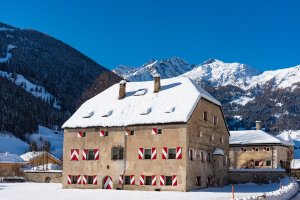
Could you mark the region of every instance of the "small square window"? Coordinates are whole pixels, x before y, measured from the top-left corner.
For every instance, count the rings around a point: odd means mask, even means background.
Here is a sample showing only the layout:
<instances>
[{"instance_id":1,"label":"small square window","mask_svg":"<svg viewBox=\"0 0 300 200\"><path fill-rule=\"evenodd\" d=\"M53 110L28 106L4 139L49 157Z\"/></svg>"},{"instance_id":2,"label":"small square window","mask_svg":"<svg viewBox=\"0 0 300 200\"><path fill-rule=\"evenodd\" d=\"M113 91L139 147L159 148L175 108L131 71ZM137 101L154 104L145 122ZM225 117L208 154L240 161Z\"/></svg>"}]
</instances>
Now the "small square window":
<instances>
[{"instance_id":1,"label":"small square window","mask_svg":"<svg viewBox=\"0 0 300 200\"><path fill-rule=\"evenodd\" d=\"M256 161L254 162L255 166L259 166L259 161Z\"/></svg>"},{"instance_id":2,"label":"small square window","mask_svg":"<svg viewBox=\"0 0 300 200\"><path fill-rule=\"evenodd\" d=\"M145 149L144 152L144 159L151 159L151 149Z\"/></svg>"},{"instance_id":3,"label":"small square window","mask_svg":"<svg viewBox=\"0 0 300 200\"><path fill-rule=\"evenodd\" d=\"M146 176L145 179L145 185L152 185L152 176Z\"/></svg>"},{"instance_id":4,"label":"small square window","mask_svg":"<svg viewBox=\"0 0 300 200\"><path fill-rule=\"evenodd\" d=\"M201 161L204 162L204 153L205 152L201 151Z\"/></svg>"},{"instance_id":5,"label":"small square window","mask_svg":"<svg viewBox=\"0 0 300 200\"><path fill-rule=\"evenodd\" d=\"M130 132L130 135L134 135L135 133L134 129L133 131L132 129Z\"/></svg>"},{"instance_id":6,"label":"small square window","mask_svg":"<svg viewBox=\"0 0 300 200\"><path fill-rule=\"evenodd\" d=\"M87 176L87 184L93 184L93 176Z\"/></svg>"},{"instance_id":7,"label":"small square window","mask_svg":"<svg viewBox=\"0 0 300 200\"><path fill-rule=\"evenodd\" d=\"M259 151L259 148L255 148L255 151Z\"/></svg>"},{"instance_id":8,"label":"small square window","mask_svg":"<svg viewBox=\"0 0 300 200\"><path fill-rule=\"evenodd\" d=\"M189 157L189 160L194 160L194 149L190 148L189 151L189 155L188 153Z\"/></svg>"},{"instance_id":9,"label":"small square window","mask_svg":"<svg viewBox=\"0 0 300 200\"><path fill-rule=\"evenodd\" d=\"M121 160L123 159L124 149L123 147L112 147L111 152L111 159L114 160Z\"/></svg>"},{"instance_id":10,"label":"small square window","mask_svg":"<svg viewBox=\"0 0 300 200\"><path fill-rule=\"evenodd\" d=\"M213 124L216 125L217 125L218 121L218 117L217 116L213 116Z\"/></svg>"},{"instance_id":11,"label":"small square window","mask_svg":"<svg viewBox=\"0 0 300 200\"><path fill-rule=\"evenodd\" d=\"M168 186L172 186L172 176L167 176L165 177L166 179L166 184L164 185Z\"/></svg>"},{"instance_id":12,"label":"small square window","mask_svg":"<svg viewBox=\"0 0 300 200\"><path fill-rule=\"evenodd\" d=\"M168 159L176 159L176 148L169 148L168 151Z\"/></svg>"},{"instance_id":13,"label":"small square window","mask_svg":"<svg viewBox=\"0 0 300 200\"><path fill-rule=\"evenodd\" d=\"M107 131L105 131L105 136L108 136L109 134L109 132Z\"/></svg>"},{"instance_id":14,"label":"small square window","mask_svg":"<svg viewBox=\"0 0 300 200\"><path fill-rule=\"evenodd\" d=\"M95 158L94 159L95 154L94 153L94 149L89 149L87 153L87 160L94 160Z\"/></svg>"},{"instance_id":15,"label":"small square window","mask_svg":"<svg viewBox=\"0 0 300 200\"><path fill-rule=\"evenodd\" d=\"M270 148L268 147L267 146L266 151L270 151Z\"/></svg>"},{"instance_id":16,"label":"small square window","mask_svg":"<svg viewBox=\"0 0 300 200\"><path fill-rule=\"evenodd\" d=\"M157 134L162 134L162 129L158 129L157 132Z\"/></svg>"},{"instance_id":17,"label":"small square window","mask_svg":"<svg viewBox=\"0 0 300 200\"><path fill-rule=\"evenodd\" d=\"M71 176L71 184L77 184L77 181L78 177L76 176Z\"/></svg>"},{"instance_id":18,"label":"small square window","mask_svg":"<svg viewBox=\"0 0 300 200\"><path fill-rule=\"evenodd\" d=\"M271 160L267 160L266 162L266 166L271 166Z\"/></svg>"},{"instance_id":19,"label":"small square window","mask_svg":"<svg viewBox=\"0 0 300 200\"><path fill-rule=\"evenodd\" d=\"M125 176L124 185L130 185L130 176Z\"/></svg>"}]
</instances>

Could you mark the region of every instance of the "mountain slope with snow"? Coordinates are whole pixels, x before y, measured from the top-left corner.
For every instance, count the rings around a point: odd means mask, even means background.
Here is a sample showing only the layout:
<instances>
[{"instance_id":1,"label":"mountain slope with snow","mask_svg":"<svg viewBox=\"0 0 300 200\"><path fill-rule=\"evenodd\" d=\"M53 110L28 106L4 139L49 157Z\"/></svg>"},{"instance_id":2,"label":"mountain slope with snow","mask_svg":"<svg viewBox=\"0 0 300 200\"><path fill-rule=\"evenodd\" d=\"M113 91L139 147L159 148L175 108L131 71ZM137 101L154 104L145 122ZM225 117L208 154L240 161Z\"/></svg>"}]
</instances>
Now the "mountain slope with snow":
<instances>
[{"instance_id":1,"label":"mountain slope with snow","mask_svg":"<svg viewBox=\"0 0 300 200\"><path fill-rule=\"evenodd\" d=\"M198 65L190 64L176 57L160 61L154 60L145 64L140 67L131 68L123 65L113 71L128 81L141 81L152 80L154 75L160 74L162 78L168 78L176 76L183 76L188 77L204 87L223 104L223 108L225 112L226 119L229 125L230 129L245 128L251 128L256 120L263 120L267 129L268 127L273 133L280 130L293 129L300 129L300 105L296 102L300 102L300 65L288 68L262 72L246 64L234 63L228 63L215 59L210 59ZM168 60L175 64L169 64Z\"/></svg>"}]
</instances>

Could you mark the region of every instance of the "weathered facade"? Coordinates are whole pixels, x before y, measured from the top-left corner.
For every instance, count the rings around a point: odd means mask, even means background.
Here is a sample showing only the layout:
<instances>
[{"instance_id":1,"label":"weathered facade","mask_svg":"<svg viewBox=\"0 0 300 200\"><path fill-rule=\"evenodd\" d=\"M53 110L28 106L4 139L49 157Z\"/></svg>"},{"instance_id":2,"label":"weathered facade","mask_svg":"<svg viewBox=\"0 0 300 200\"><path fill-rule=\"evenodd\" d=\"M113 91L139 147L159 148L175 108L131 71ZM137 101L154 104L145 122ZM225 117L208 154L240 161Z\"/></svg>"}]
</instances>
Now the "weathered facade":
<instances>
[{"instance_id":1,"label":"weathered facade","mask_svg":"<svg viewBox=\"0 0 300 200\"><path fill-rule=\"evenodd\" d=\"M268 182L267 178L269 177L271 181L276 180L276 177L281 177L286 172L290 172L290 163L293 158L293 143L284 140L271 135L259 129L260 127L260 122L258 121L256 126L258 130L240 131L231 131L230 146L230 151L229 155L230 161L230 174L231 176L230 181L235 183L239 181L242 182L254 180L256 182L260 180L265 180L262 182ZM244 178L250 175L253 179Z\"/></svg>"},{"instance_id":2,"label":"weathered facade","mask_svg":"<svg viewBox=\"0 0 300 200\"><path fill-rule=\"evenodd\" d=\"M212 186L222 186L227 184L229 161L228 163L229 145L229 134L220 105L203 97L198 99L186 122L150 123L131 124L119 126L111 126L79 127L71 127L64 124L64 139L63 188L93 188L139 190L162 190L185 191ZM164 83L155 84L154 93L161 93L160 89L164 90ZM125 91L119 91L119 101L124 101L127 97ZM122 82L120 89L126 89L126 83ZM171 99L162 99L160 103L165 103ZM160 80L156 76L156 82Z\"/></svg>"}]
</instances>

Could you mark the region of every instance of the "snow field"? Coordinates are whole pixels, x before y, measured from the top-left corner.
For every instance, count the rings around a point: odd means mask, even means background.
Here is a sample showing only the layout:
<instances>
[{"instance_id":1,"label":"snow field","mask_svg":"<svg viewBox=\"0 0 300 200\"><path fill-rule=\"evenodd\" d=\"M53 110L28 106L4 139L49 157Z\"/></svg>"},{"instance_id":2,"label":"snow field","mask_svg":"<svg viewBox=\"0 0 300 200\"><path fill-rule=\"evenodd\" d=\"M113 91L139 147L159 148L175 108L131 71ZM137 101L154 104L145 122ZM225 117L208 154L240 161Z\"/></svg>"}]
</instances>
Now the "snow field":
<instances>
[{"instance_id":1,"label":"snow field","mask_svg":"<svg viewBox=\"0 0 300 200\"><path fill-rule=\"evenodd\" d=\"M93 200L97 199L106 200L141 200L139 199L148 200L180 200L184 199L193 200L229 200L232 198L231 185L221 188L209 188L201 190L197 190L190 192L166 192L144 191L113 190L95 189L62 189L61 184L55 183L0 183L0 199L11 200L54 200ZM298 185L294 180L290 180L287 178L281 181L283 186L281 191L278 192L279 184L275 183L263 185L249 184L241 184L235 185L235 198L239 200L251 200L263 194L266 194L268 200L287 199L293 196L298 191Z\"/></svg>"}]
</instances>

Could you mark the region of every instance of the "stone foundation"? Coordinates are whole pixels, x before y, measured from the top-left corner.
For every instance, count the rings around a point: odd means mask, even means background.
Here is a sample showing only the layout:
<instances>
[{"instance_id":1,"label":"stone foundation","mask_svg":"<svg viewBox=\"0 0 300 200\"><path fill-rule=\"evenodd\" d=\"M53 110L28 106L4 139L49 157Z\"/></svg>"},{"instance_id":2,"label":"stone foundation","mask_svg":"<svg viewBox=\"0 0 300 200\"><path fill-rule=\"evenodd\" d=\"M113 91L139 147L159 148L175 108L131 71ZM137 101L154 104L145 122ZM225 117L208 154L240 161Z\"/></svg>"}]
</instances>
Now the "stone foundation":
<instances>
[{"instance_id":1,"label":"stone foundation","mask_svg":"<svg viewBox=\"0 0 300 200\"><path fill-rule=\"evenodd\" d=\"M24 172L23 175L25 180L31 182L48 183L61 183L62 181L62 172Z\"/></svg>"}]
</instances>

